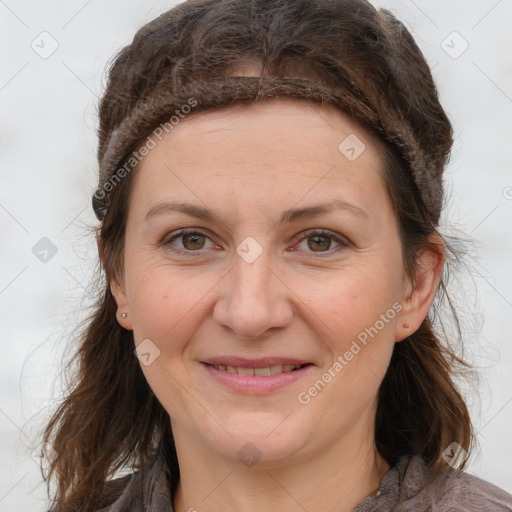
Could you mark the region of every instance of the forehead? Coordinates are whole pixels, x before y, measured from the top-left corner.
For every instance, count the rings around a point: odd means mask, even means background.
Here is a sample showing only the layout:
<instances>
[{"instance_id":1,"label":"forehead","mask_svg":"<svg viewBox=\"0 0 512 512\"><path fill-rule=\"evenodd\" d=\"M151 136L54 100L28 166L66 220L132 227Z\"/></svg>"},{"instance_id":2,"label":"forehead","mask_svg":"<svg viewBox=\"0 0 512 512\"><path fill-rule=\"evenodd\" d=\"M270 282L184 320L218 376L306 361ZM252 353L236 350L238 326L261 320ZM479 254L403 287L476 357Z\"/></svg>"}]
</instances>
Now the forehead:
<instances>
[{"instance_id":1,"label":"forehead","mask_svg":"<svg viewBox=\"0 0 512 512\"><path fill-rule=\"evenodd\" d=\"M377 151L375 138L357 122L333 106L289 98L272 98L250 104L238 104L185 116L141 161L135 174L133 186L138 199L131 206L148 210L156 202L170 196L174 199L186 195L197 200L215 200L226 205L237 205L233 193L243 193L245 202L249 199L262 200L268 206L279 206L287 197L296 201L307 194L309 199L324 197L328 193L333 196L335 187L341 184L345 194L359 197L384 191L381 159Z\"/></svg>"},{"instance_id":2,"label":"forehead","mask_svg":"<svg viewBox=\"0 0 512 512\"><path fill-rule=\"evenodd\" d=\"M297 137L303 142L309 135L308 130L314 129L319 136L321 131L327 145L334 143L337 148L336 141L344 135L351 134L357 135L369 143L369 152L373 153L373 146L378 144L378 139L358 121L331 104L323 104L305 99L290 97L274 97L250 102L236 103L202 111L194 111L182 117L168 134L164 134L164 139L173 134L177 138L183 139L192 134L205 136L210 132L229 132L240 133L240 130L260 131L262 136L269 132L286 130L288 137L288 146L293 146L294 141L293 136ZM376 158L376 154L371 155Z\"/></svg>"}]
</instances>

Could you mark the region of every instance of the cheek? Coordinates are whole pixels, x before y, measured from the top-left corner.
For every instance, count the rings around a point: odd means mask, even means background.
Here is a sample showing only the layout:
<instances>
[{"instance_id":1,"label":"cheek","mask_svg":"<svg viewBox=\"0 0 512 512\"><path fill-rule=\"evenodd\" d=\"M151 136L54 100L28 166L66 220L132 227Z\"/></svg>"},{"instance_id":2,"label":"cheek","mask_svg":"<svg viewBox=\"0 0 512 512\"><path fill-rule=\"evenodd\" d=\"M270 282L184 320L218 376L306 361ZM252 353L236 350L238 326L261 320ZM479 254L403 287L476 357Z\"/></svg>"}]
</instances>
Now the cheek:
<instances>
[{"instance_id":1,"label":"cheek","mask_svg":"<svg viewBox=\"0 0 512 512\"><path fill-rule=\"evenodd\" d=\"M218 277L207 272L193 278L187 274L186 269L172 268L166 265L134 261L132 268L141 269L131 276L129 290L129 298L132 315L134 335L136 341L146 338L152 339L160 346L169 348L168 340L174 340L172 346L178 348L177 340L188 340L187 335L191 335L196 321L208 299L208 291L212 289L218 281Z\"/></svg>"},{"instance_id":2,"label":"cheek","mask_svg":"<svg viewBox=\"0 0 512 512\"><path fill-rule=\"evenodd\" d=\"M186 369L182 363L187 343L193 336L201 315L205 314L204 308L208 281L206 277L196 280L199 286L194 286L194 282L184 277L179 269L165 267L160 264L154 265L144 262L145 268L132 277L130 292L130 311L132 312L133 332L136 345L149 338L158 348L159 354L151 364L146 366L142 363L141 368L149 385L167 411L186 410L188 406L186 398L182 396L182 390L188 380Z\"/></svg>"},{"instance_id":3,"label":"cheek","mask_svg":"<svg viewBox=\"0 0 512 512\"><path fill-rule=\"evenodd\" d=\"M346 417L359 417L368 406L374 402L380 384L387 370L395 342L395 327L401 304L396 301L397 295L393 283L384 281L383 276L376 267L366 267L364 271L341 274L324 284L323 293L315 286L308 286L309 298L307 302L316 326L311 327L318 333L322 332L321 343L328 352L321 375L307 383L310 387L304 388L302 397L309 398L319 410L323 410L327 419L335 424L339 418L339 411L343 410ZM325 383L325 393L323 383L318 383L318 379Z\"/></svg>"},{"instance_id":4,"label":"cheek","mask_svg":"<svg viewBox=\"0 0 512 512\"><path fill-rule=\"evenodd\" d=\"M317 318L317 323L323 325L322 331L327 333L325 341L329 343L333 352L345 351L352 341L359 338L364 343L366 334L369 339L373 339L377 337L388 338L393 337L395 320L397 313L396 299L399 297L396 277L380 265L353 266L350 270L342 270L329 274L323 280L303 278L296 282L301 284L299 293L301 297L308 298L304 301Z\"/></svg>"}]
</instances>

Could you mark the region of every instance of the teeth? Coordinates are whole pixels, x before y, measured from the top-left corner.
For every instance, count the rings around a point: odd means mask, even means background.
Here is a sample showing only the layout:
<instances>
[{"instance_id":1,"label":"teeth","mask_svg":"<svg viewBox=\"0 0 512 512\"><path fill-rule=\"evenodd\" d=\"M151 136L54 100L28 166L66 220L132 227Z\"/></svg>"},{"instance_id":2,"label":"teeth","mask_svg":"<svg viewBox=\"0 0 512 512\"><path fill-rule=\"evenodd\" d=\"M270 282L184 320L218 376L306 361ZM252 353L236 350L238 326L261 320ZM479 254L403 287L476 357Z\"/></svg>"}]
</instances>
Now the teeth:
<instances>
[{"instance_id":1,"label":"teeth","mask_svg":"<svg viewBox=\"0 0 512 512\"><path fill-rule=\"evenodd\" d=\"M277 374L282 373L283 369L283 366L281 365L275 365L277 366L272 366L270 367L270 371L271 375L273 375Z\"/></svg>"},{"instance_id":2,"label":"teeth","mask_svg":"<svg viewBox=\"0 0 512 512\"><path fill-rule=\"evenodd\" d=\"M231 366L221 365L212 365L216 370L225 371L232 373L236 373L240 375L249 376L267 376L290 372L294 370L302 367L302 365L296 365L289 364L285 365L277 365L269 367L257 368L248 368Z\"/></svg>"},{"instance_id":3,"label":"teeth","mask_svg":"<svg viewBox=\"0 0 512 512\"><path fill-rule=\"evenodd\" d=\"M258 368L254 369L254 375L261 376L267 376L271 375L270 370L270 368Z\"/></svg>"}]
</instances>

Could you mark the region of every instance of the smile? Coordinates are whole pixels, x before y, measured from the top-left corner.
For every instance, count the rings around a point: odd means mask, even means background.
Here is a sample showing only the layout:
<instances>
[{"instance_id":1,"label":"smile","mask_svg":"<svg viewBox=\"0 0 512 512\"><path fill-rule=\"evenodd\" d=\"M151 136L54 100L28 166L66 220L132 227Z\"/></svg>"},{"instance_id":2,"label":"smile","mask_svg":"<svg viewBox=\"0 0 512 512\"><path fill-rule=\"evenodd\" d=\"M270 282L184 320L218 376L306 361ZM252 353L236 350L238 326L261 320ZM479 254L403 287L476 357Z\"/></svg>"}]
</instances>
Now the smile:
<instances>
[{"instance_id":1,"label":"smile","mask_svg":"<svg viewBox=\"0 0 512 512\"><path fill-rule=\"evenodd\" d=\"M262 367L252 367L215 364L203 362L201 365L206 371L210 379L221 385L225 389L245 394L260 395L268 394L282 389L309 374L313 371L315 365L310 363L300 364L294 364L274 365Z\"/></svg>"},{"instance_id":2,"label":"smile","mask_svg":"<svg viewBox=\"0 0 512 512\"><path fill-rule=\"evenodd\" d=\"M291 372L299 369L306 365L301 364L297 365L288 364L286 365L276 365L268 367L264 367L252 368L231 366L223 365L218 365L214 364L210 365L217 370L239 375L252 376L268 376Z\"/></svg>"}]
</instances>

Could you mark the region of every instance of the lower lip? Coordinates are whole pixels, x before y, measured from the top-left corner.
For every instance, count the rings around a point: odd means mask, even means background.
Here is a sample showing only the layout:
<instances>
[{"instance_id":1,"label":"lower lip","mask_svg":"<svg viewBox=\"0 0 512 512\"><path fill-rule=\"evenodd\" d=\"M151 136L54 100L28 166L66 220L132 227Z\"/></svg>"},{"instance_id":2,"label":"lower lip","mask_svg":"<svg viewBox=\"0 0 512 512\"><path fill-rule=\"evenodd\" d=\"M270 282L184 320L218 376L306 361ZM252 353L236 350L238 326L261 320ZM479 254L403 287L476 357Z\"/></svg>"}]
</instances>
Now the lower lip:
<instances>
[{"instance_id":1,"label":"lower lip","mask_svg":"<svg viewBox=\"0 0 512 512\"><path fill-rule=\"evenodd\" d=\"M308 364L297 370L274 375L264 376L250 376L237 374L215 369L214 367L205 363L201 363L208 373L218 382L234 390L240 391L249 394L266 394L281 389L290 384L298 380L312 371L314 365Z\"/></svg>"}]
</instances>

